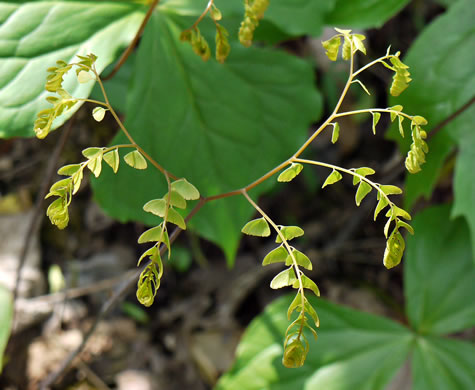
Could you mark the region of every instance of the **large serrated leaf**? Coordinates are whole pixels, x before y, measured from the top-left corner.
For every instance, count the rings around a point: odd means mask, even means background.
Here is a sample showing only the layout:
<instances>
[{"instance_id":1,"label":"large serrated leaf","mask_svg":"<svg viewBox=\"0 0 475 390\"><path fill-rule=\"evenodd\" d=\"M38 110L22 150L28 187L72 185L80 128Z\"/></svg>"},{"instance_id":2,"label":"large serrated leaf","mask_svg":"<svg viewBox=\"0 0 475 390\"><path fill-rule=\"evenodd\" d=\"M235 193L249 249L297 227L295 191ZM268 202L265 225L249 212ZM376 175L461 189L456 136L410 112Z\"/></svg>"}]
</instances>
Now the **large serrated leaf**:
<instances>
[{"instance_id":1,"label":"large serrated leaf","mask_svg":"<svg viewBox=\"0 0 475 390\"><path fill-rule=\"evenodd\" d=\"M401 366L409 352L413 337L407 329L388 319L364 313L318 299L308 294L309 303L316 309L320 318L319 338L317 343L309 337L310 346L306 362L303 367L296 369L286 369L281 362L283 350L282 341L288 325L287 310L295 296L291 295L280 298L267 307L264 313L252 321L245 333L238 347L236 361L231 370L220 379L215 390L303 389L310 390L324 389L355 390L383 390Z\"/></svg>"},{"instance_id":2,"label":"large serrated leaf","mask_svg":"<svg viewBox=\"0 0 475 390\"><path fill-rule=\"evenodd\" d=\"M107 1L94 3L83 1L32 1L0 2L0 13L2 17L0 29L0 121L0 137L33 136L33 124L37 112L50 106L44 99L49 94L44 89L48 67L53 66L58 59L68 62L79 53L83 55L93 52L99 57L95 65L100 72L117 57L118 49L128 44L134 36L143 18L143 12L146 8L142 5L122 2ZM65 79L65 87L74 97L87 97L95 83L78 84L75 72L71 71ZM81 106L79 103L55 122L54 127L59 126Z\"/></svg>"},{"instance_id":3,"label":"large serrated leaf","mask_svg":"<svg viewBox=\"0 0 475 390\"><path fill-rule=\"evenodd\" d=\"M461 218L450 221L450 206L431 207L425 210L414 218L413 224L416 235L407 238L407 247L405 259L405 294L407 302L407 307L406 311L412 327L420 333L443 334L456 332L475 325L475 302L473 298L475 294L475 271L469 237L469 232L465 221Z\"/></svg>"},{"instance_id":4,"label":"large serrated leaf","mask_svg":"<svg viewBox=\"0 0 475 390\"><path fill-rule=\"evenodd\" d=\"M308 124L319 115L321 105L319 96L313 86L313 72L310 65L284 53L268 49L242 48L232 43L232 51L224 66L212 60L205 63L195 55L190 46L178 40L180 30L170 17L171 8L165 12L152 15L139 47L127 114L126 126L139 144L168 170L179 177L185 177L199 189L204 197L239 188L253 181L286 159L297 150L305 138ZM155 221L140 210L147 200L167 191L165 182L153 168L140 173L122 167L115 177L107 170L101 173L101 181L94 181L95 197L109 214L121 220L140 220L152 225ZM251 216L254 209L240 196L207 203L189 222L201 235L219 244L225 251L228 261L232 262L240 237L240 229ZM252 191L253 197L270 188L270 181ZM118 144L127 142L121 134L112 142ZM151 63L161 71L150 72ZM130 183L134 183L134 191L130 191Z\"/></svg>"}]
</instances>

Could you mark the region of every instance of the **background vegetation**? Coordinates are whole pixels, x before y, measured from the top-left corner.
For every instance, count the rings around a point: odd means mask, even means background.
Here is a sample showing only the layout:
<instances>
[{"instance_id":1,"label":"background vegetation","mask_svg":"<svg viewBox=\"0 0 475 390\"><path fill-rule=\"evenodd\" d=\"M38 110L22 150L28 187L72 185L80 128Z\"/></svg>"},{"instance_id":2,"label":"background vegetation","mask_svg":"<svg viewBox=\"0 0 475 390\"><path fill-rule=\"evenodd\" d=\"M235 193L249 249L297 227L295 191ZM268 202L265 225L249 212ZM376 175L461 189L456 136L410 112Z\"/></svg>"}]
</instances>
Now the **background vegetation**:
<instances>
[{"instance_id":1,"label":"background vegetation","mask_svg":"<svg viewBox=\"0 0 475 390\"><path fill-rule=\"evenodd\" d=\"M353 86L344 109L402 105L409 111L429 119L429 152L421 173L405 177L400 167L411 140L398 140L397 149L390 141L398 131L383 117L375 138L371 131L371 117L362 116L341 123L340 143L331 147L330 137L319 139L307 154L346 167L371 166L380 174L378 182L404 185L403 206L413 211L416 235L407 239L407 252L401 268L389 272L381 266L384 244L381 221L373 225L371 199L359 209L354 206L352 182L335 185L324 191L319 189L328 172L307 168L291 186L266 182L251 192L281 223L303 225L307 235L303 244L314 263L313 279L322 284L322 296L334 301L314 300L320 319L319 342L312 344L306 366L292 371L281 366L282 340L287 325L286 310L290 298L268 290L273 270L258 270L268 243L251 239L241 240L240 230L255 212L243 198L234 197L207 204L190 222L191 233L179 239L154 306L143 311L132 296L104 322L103 339L92 339L75 368L85 379L66 376L57 386L87 386L98 373L104 384L120 386L119 374L133 368L146 373L157 388L278 389L382 389L390 387L421 389L465 389L475 387L475 349L473 345L475 278L473 247L475 240L475 193L473 167L475 145L474 118L475 8L470 0L446 1L297 1L291 7L284 0L273 0L256 32L254 47L244 48L237 41L237 31L244 12L241 1L216 1L223 14L222 24L230 31L231 54L223 65L212 59L204 63L180 37L181 31L191 26L206 6L206 1L162 0L151 15L136 50L117 74L105 84L114 107L121 112L136 141L174 174L188 178L206 197L236 189L253 181L295 152L312 129L333 109L348 71L345 63L330 64L319 47L330 25L365 31L369 56L358 58L359 66L385 53L388 45L402 52L414 81L399 98L387 98L390 76L382 67L363 76L371 96ZM54 167L81 160L80 151L86 147L124 142L113 121L97 123L90 119L91 105L80 108L70 125L69 140L58 160L52 152L61 135L55 133L45 144L31 139L36 112L44 106L46 69L60 59L68 61L78 54L97 53L99 70L107 75L122 51L134 38L150 5L137 2L13 1L0 3L0 126L2 213L0 223L12 230L23 219L30 222L27 199L41 194L41 183L50 180L44 172L50 155ZM107 290L121 284L143 248L136 248L136 237L156 220L142 209L143 204L166 191L166 182L150 170L139 172L124 165L116 175L106 168L100 178L82 187L72 206L70 229L60 232L42 224L40 273L49 274L49 289L56 292L52 265L60 264L68 289L86 285L86 297L65 303L62 293L31 298L47 291L30 289L17 300L17 308L45 304L45 312L15 330L6 349L2 385L34 386L59 368L65 357L45 347L56 343L69 353L83 337L60 344L76 330L86 330L108 297L90 295L105 279ZM65 80L72 95L99 97L92 83L78 85L72 76ZM12 318L8 304L2 304L0 350L6 345ZM110 247L125 246L135 252L117 255L109 262L89 262L95 256L114 253ZM213 47L215 25L206 18L199 27ZM128 360L123 351L143 348L142 359ZM37 349L56 356L39 368ZM231 367L235 341L254 316L241 340ZM83 307L68 319L65 308L76 304ZM110 339L123 341L122 355L110 345ZM26 236L37 237L34 217ZM54 124L59 127L72 115L71 111ZM125 320L122 330L110 325L120 319ZM109 217L94 208L91 196ZM2 288L0 300L11 300ZM17 250L15 269L23 256ZM24 231L17 232L22 247ZM128 224L117 225L110 217ZM6 243L1 252L10 253Z\"/></svg>"}]
</instances>

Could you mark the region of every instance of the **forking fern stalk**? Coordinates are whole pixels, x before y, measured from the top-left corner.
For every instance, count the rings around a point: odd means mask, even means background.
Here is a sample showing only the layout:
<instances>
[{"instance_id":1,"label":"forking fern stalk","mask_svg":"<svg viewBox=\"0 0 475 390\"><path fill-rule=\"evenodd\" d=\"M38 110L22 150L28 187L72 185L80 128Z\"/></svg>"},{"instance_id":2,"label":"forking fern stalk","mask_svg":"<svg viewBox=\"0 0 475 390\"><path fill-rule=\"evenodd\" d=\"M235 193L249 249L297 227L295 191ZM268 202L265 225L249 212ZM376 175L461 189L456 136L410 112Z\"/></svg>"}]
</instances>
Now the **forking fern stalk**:
<instances>
[{"instance_id":1,"label":"forking fern stalk","mask_svg":"<svg viewBox=\"0 0 475 390\"><path fill-rule=\"evenodd\" d=\"M387 108L373 108L344 112L340 112L341 105L352 84L358 84L368 93L367 87L356 77L369 68L379 63L394 72L390 93L395 96L403 92L411 81L408 67L399 59L400 53L391 54L389 48L385 55L356 70L354 68L354 57L358 51L365 54L364 35L354 34L349 30L336 29L337 34L323 43L328 58L333 61L337 59L341 49L342 58L349 61L349 77L333 112L291 157L250 184L234 191L208 197L201 196L197 188L183 178L176 177L154 159L135 141L121 121L110 103L102 82L95 67L96 55L78 56L77 62L69 63L58 61L57 66L48 69L46 90L55 94L46 99L53 107L39 112L34 129L38 138L45 138L52 129L54 119L81 101L95 104L92 115L96 121L101 121L107 112L111 114L128 139L130 143L105 147L93 147L83 150L84 161L62 167L57 173L67 177L52 185L47 197L58 197L48 206L47 214L53 224L62 230L69 222L68 208L74 194L79 190L86 168L97 177L101 176L103 161L116 173L120 166L119 149L131 149L123 158L124 162L135 169L147 169L151 163L166 179L168 191L162 197L151 200L143 206L144 210L161 218L162 222L143 233L138 239L138 243L154 243L139 258L138 265L147 260L138 281L137 298L143 305L149 306L153 304L163 273L162 257L167 251L170 258L172 240L168 230L170 224L176 225L176 231L185 230L187 221L207 202L238 195L243 196L261 216L247 223L242 230L244 234L266 237L274 230L277 246L264 257L263 266L274 263L284 263L285 269L275 276L270 285L273 289L291 287L298 291L288 310L289 325L284 341L283 364L287 367L299 367L304 364L309 348L308 333L316 338L319 321L317 313L305 295L307 291L320 295L317 285L302 270L312 270L312 262L305 254L290 244L291 240L304 235L304 231L299 226L280 226L249 196L248 191L279 172L278 182L289 182L299 175L305 165L317 165L331 170L322 187L334 184L342 179L342 174L351 175L356 187L355 201L358 207L364 198L374 190L378 201L374 214L374 220L385 208L387 220L384 231L387 242L383 260L384 267L391 268L400 263L406 245L399 228L403 228L414 234L413 229L406 221L411 219L409 213L396 205L389 196L403 193L397 186L376 183L368 178L376 172L372 168L362 167L349 169L323 162L299 158L305 149L327 128L332 129L332 143L338 142L340 131L339 118L352 115L372 114L372 131L376 134L376 127L382 114L387 113L392 121L398 120L400 134L404 137L404 120L409 122L413 142L405 163L409 173L418 172L428 150L425 142L426 132L420 127L428 124L424 117L405 114L401 105ZM223 63L229 53L228 33L218 22L222 17L213 0L210 0L204 12L193 25L182 33L181 40L191 43L194 52L206 61L210 58L209 46L197 27L203 17L209 14L216 25L216 60ZM75 69L78 82L83 83L94 81L98 83L103 93L104 101L74 98L63 87L64 77L71 69ZM239 39L245 46L249 46L255 29L269 2L265 0L245 0L245 17L239 33ZM186 210L188 201L199 200L197 205L185 219L178 210Z\"/></svg>"}]
</instances>

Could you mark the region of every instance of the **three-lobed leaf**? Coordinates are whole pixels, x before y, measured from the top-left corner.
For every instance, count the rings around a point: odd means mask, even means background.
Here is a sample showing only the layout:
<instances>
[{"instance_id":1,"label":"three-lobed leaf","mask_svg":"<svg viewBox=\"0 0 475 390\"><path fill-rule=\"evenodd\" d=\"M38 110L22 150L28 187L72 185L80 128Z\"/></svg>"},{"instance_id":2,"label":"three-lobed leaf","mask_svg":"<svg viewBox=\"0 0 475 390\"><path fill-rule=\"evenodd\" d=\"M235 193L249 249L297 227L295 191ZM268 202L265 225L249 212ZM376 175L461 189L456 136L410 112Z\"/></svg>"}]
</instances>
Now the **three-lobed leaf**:
<instances>
[{"instance_id":1,"label":"three-lobed leaf","mask_svg":"<svg viewBox=\"0 0 475 390\"><path fill-rule=\"evenodd\" d=\"M264 258L262 264L264 266L275 263L281 262L285 262L287 258L288 254L288 252L283 246L279 246L273 250L268 253Z\"/></svg>"},{"instance_id":2,"label":"three-lobed leaf","mask_svg":"<svg viewBox=\"0 0 475 390\"><path fill-rule=\"evenodd\" d=\"M112 169L114 173L117 173L119 167L120 159L117 147L116 149L113 150L108 152L103 155L103 159Z\"/></svg>"},{"instance_id":3,"label":"three-lobed leaf","mask_svg":"<svg viewBox=\"0 0 475 390\"><path fill-rule=\"evenodd\" d=\"M355 201L357 206L360 206L362 200L371 192L372 188L367 182L363 181L361 181L358 187L355 197Z\"/></svg>"},{"instance_id":4,"label":"three-lobed leaf","mask_svg":"<svg viewBox=\"0 0 475 390\"><path fill-rule=\"evenodd\" d=\"M242 229L241 232L248 235L263 237L266 237L270 235L270 228L268 223L264 217L262 217L248 222Z\"/></svg>"},{"instance_id":5,"label":"three-lobed leaf","mask_svg":"<svg viewBox=\"0 0 475 390\"><path fill-rule=\"evenodd\" d=\"M297 226L280 226L280 232L287 241L289 241L293 239L294 238L299 237L304 235L304 230L301 228ZM277 235L275 242L277 243L281 243L282 241L280 235Z\"/></svg>"},{"instance_id":6,"label":"three-lobed leaf","mask_svg":"<svg viewBox=\"0 0 475 390\"><path fill-rule=\"evenodd\" d=\"M182 178L173 182L171 185L172 190L180 195L186 200L194 200L199 199L200 195L200 194L196 187L190 183L184 178Z\"/></svg>"},{"instance_id":7,"label":"three-lobed leaf","mask_svg":"<svg viewBox=\"0 0 475 390\"><path fill-rule=\"evenodd\" d=\"M339 171L333 170L330 174L326 179L322 186L322 188L326 187L328 185L334 184L342 179L342 176Z\"/></svg>"},{"instance_id":8,"label":"three-lobed leaf","mask_svg":"<svg viewBox=\"0 0 475 390\"><path fill-rule=\"evenodd\" d=\"M274 277L269 286L273 289L277 289L289 286L291 286L298 281L294 271L294 267L290 267L282 271Z\"/></svg>"},{"instance_id":9,"label":"three-lobed leaf","mask_svg":"<svg viewBox=\"0 0 475 390\"><path fill-rule=\"evenodd\" d=\"M124 160L127 164L133 168L141 170L143 170L147 168L147 162L144 157L138 150L134 150L134 151L128 153L124 156Z\"/></svg>"},{"instance_id":10,"label":"three-lobed leaf","mask_svg":"<svg viewBox=\"0 0 475 390\"><path fill-rule=\"evenodd\" d=\"M277 180L280 182L289 182L295 178L302 170L303 169L303 165L299 163L292 163L291 166L286 169L279 175Z\"/></svg>"}]
</instances>

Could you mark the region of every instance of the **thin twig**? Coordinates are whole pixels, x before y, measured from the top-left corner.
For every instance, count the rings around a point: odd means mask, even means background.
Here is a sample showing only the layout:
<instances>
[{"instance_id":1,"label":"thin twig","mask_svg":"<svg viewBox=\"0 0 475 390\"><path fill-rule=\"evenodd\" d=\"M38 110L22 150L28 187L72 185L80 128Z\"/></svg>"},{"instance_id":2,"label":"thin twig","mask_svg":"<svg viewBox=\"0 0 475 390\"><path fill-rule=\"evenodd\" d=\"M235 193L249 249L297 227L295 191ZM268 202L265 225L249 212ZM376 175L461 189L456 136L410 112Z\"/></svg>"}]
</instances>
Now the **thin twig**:
<instances>
[{"instance_id":1,"label":"thin twig","mask_svg":"<svg viewBox=\"0 0 475 390\"><path fill-rule=\"evenodd\" d=\"M428 135L428 139L432 138L436 134L441 130L449 123L455 119L471 106L475 101L475 96L474 96L466 103L456 111L440 122L432 129L431 130Z\"/></svg>"},{"instance_id":2,"label":"thin twig","mask_svg":"<svg viewBox=\"0 0 475 390\"><path fill-rule=\"evenodd\" d=\"M136 268L124 272L126 273L112 278L101 280L97 282L89 284L89 285L71 288L60 292L38 296L28 299L28 301L49 304L61 302L66 299L75 299L87 295L89 295L103 291L112 289L120 282L127 278L131 277L135 274Z\"/></svg>"},{"instance_id":3,"label":"thin twig","mask_svg":"<svg viewBox=\"0 0 475 390\"><path fill-rule=\"evenodd\" d=\"M21 283L21 275L32 240L38 230L44 215L42 207L46 195L50 186L53 177L56 171L58 161L62 151L73 127L74 119L71 119L66 126L65 130L61 132L60 138L51 156L44 176L45 178L37 195L33 213L24 241L16 274L16 279L13 294L13 301L15 302L18 296L20 281Z\"/></svg>"},{"instance_id":4,"label":"thin twig","mask_svg":"<svg viewBox=\"0 0 475 390\"><path fill-rule=\"evenodd\" d=\"M205 9L199 17L194 23L192 26L185 30L185 31L189 31L196 28L206 15L211 9L214 3L214 0L209 0L209 1ZM213 17L213 21L215 21L214 19Z\"/></svg>"},{"instance_id":5,"label":"thin twig","mask_svg":"<svg viewBox=\"0 0 475 390\"><path fill-rule=\"evenodd\" d=\"M94 387L98 389L99 390L111 390L110 388L88 365L81 360L79 360L77 364L78 369L83 372L90 383L94 385Z\"/></svg>"},{"instance_id":6,"label":"thin twig","mask_svg":"<svg viewBox=\"0 0 475 390\"><path fill-rule=\"evenodd\" d=\"M114 67L110 74L102 78L104 82L110 79L115 76L115 75L126 61L136 46L152 14L154 9L160 0L154 0L151 4L135 36Z\"/></svg>"}]
</instances>

